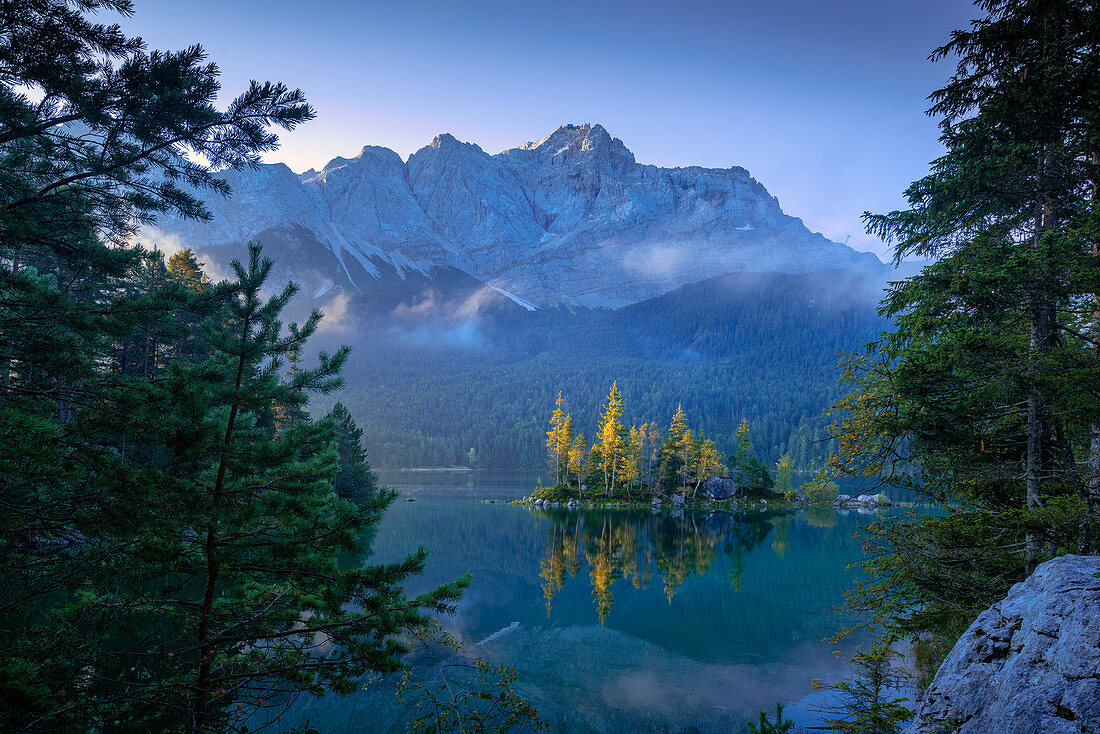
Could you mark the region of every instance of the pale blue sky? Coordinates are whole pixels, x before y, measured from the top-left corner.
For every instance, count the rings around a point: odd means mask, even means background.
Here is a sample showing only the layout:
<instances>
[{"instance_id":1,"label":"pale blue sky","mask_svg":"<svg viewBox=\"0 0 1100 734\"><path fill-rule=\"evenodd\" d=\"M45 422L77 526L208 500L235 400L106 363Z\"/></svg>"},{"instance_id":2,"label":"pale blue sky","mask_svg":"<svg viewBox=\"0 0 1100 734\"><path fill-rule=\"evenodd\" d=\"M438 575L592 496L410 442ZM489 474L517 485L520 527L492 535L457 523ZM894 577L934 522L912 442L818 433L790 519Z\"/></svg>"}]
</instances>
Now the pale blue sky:
<instances>
[{"instance_id":1,"label":"pale blue sky","mask_svg":"<svg viewBox=\"0 0 1100 734\"><path fill-rule=\"evenodd\" d=\"M319 118L284 138L281 150L267 157L301 171L369 144L388 146L405 157L445 131L494 153L542 137L563 123L600 122L643 162L661 165L744 166L779 199L783 209L832 239L883 255L885 247L863 233L859 217L864 210L883 211L903 205L902 191L939 152L935 122L924 116L925 97L951 74L950 62L928 63L927 54L977 13L964 0L717 1L497 0L380 2L345 0L136 0L136 15L124 25L156 48L176 49L198 41L222 68L225 92L236 93L252 78L279 80L305 90Z\"/></svg>"}]
</instances>

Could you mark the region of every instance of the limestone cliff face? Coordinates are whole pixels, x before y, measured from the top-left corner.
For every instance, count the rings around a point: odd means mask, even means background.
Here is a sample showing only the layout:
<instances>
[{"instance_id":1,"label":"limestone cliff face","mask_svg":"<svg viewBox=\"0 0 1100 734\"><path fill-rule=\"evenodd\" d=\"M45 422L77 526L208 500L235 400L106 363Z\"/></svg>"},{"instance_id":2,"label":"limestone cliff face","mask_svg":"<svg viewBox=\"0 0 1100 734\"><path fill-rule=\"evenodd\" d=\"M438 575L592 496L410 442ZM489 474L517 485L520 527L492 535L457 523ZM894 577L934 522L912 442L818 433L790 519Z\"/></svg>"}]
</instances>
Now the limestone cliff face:
<instances>
[{"instance_id":1,"label":"limestone cliff face","mask_svg":"<svg viewBox=\"0 0 1100 734\"><path fill-rule=\"evenodd\" d=\"M907 734L940 734L947 731L968 734L1094 734L1100 731L1100 557L1064 556L1041 564L1029 578L1015 585L1004 600L980 614L948 655L925 695Z\"/></svg>"},{"instance_id":2,"label":"limestone cliff face","mask_svg":"<svg viewBox=\"0 0 1100 734\"><path fill-rule=\"evenodd\" d=\"M827 240L783 212L777 200L744 169L662 168L637 163L631 151L599 125L565 125L543 139L494 155L445 133L404 161L387 148L367 146L354 159L336 158L320 170L297 175L281 163L227 174L235 195L208 202L215 217L209 224L165 219L157 236L171 236L222 261L216 250L239 250L248 239L291 241L299 251L320 247L322 252L300 254L328 283L362 293L387 272L430 274L437 267L455 268L527 303L618 307L644 300L690 283L730 272L812 272L830 269L875 270L883 268L875 257Z\"/></svg>"}]
</instances>

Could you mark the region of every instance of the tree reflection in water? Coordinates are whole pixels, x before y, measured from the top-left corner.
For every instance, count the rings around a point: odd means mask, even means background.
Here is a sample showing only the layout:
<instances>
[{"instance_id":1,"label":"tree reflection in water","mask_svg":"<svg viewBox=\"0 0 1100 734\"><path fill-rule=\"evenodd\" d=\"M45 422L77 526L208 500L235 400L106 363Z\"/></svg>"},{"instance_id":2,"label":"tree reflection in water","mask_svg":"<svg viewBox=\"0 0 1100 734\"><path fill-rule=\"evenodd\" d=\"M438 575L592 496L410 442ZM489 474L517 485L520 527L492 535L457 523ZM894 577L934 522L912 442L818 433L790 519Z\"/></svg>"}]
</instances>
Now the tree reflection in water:
<instances>
[{"instance_id":1,"label":"tree reflection in water","mask_svg":"<svg viewBox=\"0 0 1100 734\"><path fill-rule=\"evenodd\" d=\"M604 624L614 604L613 584L619 580L629 581L637 589L648 589L657 576L670 605L680 586L693 576L707 573L720 554L731 558L730 582L735 590L739 589L744 568L743 555L762 543L774 532L772 547L781 557L786 550L790 515L738 514L719 512L680 515L564 510L533 510L553 521L540 564L540 574L547 615L551 612L554 599L568 580L579 575L585 566L600 623Z\"/></svg>"}]
</instances>

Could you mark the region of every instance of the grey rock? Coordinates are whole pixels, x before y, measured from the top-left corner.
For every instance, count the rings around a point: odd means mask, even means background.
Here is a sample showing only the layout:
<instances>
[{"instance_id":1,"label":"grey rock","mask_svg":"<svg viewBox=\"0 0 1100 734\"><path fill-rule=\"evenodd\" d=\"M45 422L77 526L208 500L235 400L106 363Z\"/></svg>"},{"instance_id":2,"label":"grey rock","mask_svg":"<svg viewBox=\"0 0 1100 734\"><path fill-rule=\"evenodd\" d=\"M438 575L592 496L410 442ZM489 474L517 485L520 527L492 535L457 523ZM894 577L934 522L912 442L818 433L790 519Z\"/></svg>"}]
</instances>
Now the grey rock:
<instances>
[{"instance_id":1,"label":"grey rock","mask_svg":"<svg viewBox=\"0 0 1100 734\"><path fill-rule=\"evenodd\" d=\"M826 239L783 212L777 200L743 168L662 168L637 163L631 151L599 125L565 125L541 140L493 155L444 133L404 161L390 149L367 145L356 158L335 158L320 170L297 175L282 163L224 173L234 193L227 199L211 195L205 203L215 217L207 223L167 216L145 235L151 241L170 239L223 266L251 239L268 245L285 240L278 278L293 277L316 299L342 290L352 295L369 290L371 278L429 276L439 268L456 268L528 308L558 304L613 308L643 300L707 278L733 272L812 272L840 268L864 274L886 272L878 258Z\"/></svg>"},{"instance_id":2,"label":"grey rock","mask_svg":"<svg viewBox=\"0 0 1100 734\"><path fill-rule=\"evenodd\" d=\"M707 497L713 500L723 500L731 498L735 496L737 492L736 484L732 479L713 476L706 479L700 486L700 491Z\"/></svg>"},{"instance_id":3,"label":"grey rock","mask_svg":"<svg viewBox=\"0 0 1100 734\"><path fill-rule=\"evenodd\" d=\"M979 615L948 655L922 700L917 714L906 734L938 734L944 730L961 734L1035 734L1074 734L1100 731L1100 557L1063 556L1041 564L1029 578L1013 586L1005 599Z\"/></svg>"},{"instance_id":4,"label":"grey rock","mask_svg":"<svg viewBox=\"0 0 1100 734\"><path fill-rule=\"evenodd\" d=\"M838 494L836 501L838 503L846 503L852 500L851 495L844 494Z\"/></svg>"}]
</instances>

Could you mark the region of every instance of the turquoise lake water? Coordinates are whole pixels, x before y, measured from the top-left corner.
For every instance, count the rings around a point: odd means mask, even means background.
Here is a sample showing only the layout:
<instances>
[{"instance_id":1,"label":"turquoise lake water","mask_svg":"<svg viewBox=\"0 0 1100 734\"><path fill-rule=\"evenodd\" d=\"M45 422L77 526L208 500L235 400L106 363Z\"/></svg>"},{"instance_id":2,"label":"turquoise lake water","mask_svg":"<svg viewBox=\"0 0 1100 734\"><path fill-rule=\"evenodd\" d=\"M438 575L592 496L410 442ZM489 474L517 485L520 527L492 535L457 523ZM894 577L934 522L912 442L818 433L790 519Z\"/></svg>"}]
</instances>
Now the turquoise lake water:
<instances>
[{"instance_id":1,"label":"turquoise lake water","mask_svg":"<svg viewBox=\"0 0 1100 734\"><path fill-rule=\"evenodd\" d=\"M826 642L848 621L837 611L857 572L849 566L862 558L857 533L877 515L821 509L779 516L762 511L697 513L678 517L646 511L547 511L503 504L531 492L537 477L518 474L405 474L382 477L401 493L383 521L372 544L374 561L393 561L423 545L430 553L425 575L408 590L418 592L472 570L474 579L455 616L440 620L476 656L517 670L517 688L559 732L738 732L746 720L781 701L801 727L820 725L820 695L811 693L812 679L841 680L849 671L836 652L852 650L860 640ZM403 731L409 710L394 697L394 682L382 680L351 696L299 697L278 725L285 731L306 721L326 732Z\"/></svg>"}]
</instances>

